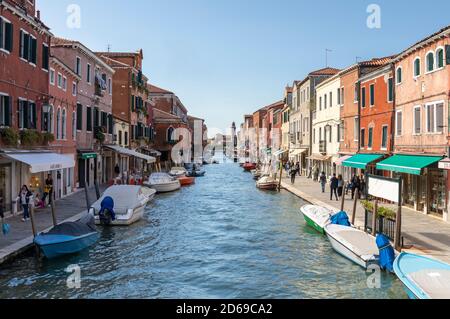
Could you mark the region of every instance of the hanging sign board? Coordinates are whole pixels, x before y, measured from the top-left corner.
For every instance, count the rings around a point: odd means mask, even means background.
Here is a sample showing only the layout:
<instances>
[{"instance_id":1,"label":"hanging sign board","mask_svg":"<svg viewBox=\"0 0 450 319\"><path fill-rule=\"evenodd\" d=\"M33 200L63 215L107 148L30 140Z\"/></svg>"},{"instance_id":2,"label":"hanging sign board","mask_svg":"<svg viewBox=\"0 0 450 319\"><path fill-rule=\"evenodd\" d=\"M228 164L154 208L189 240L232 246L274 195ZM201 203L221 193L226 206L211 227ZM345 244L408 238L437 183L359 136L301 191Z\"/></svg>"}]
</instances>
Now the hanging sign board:
<instances>
[{"instance_id":1,"label":"hanging sign board","mask_svg":"<svg viewBox=\"0 0 450 319\"><path fill-rule=\"evenodd\" d=\"M401 202L401 179L394 179L382 177L380 176L368 175L368 180L367 184L368 188L368 194L375 197L387 200L392 202L397 203Z\"/></svg>"}]
</instances>

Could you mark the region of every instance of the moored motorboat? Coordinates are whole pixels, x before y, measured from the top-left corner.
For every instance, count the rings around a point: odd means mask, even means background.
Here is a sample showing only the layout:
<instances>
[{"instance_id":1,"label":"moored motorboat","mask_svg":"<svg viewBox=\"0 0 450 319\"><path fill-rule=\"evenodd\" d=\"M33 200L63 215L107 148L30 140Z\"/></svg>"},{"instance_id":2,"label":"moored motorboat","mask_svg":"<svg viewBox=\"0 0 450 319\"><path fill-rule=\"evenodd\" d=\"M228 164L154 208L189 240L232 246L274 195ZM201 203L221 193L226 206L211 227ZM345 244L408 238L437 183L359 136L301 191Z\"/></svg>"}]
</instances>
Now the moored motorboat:
<instances>
[{"instance_id":1,"label":"moored motorboat","mask_svg":"<svg viewBox=\"0 0 450 319\"><path fill-rule=\"evenodd\" d=\"M450 299L450 265L437 260L426 257L408 253L401 253L396 259L394 263L394 272L403 284L408 295L412 299Z\"/></svg>"},{"instance_id":2,"label":"moored motorboat","mask_svg":"<svg viewBox=\"0 0 450 319\"><path fill-rule=\"evenodd\" d=\"M166 173L153 173L147 182L144 182L144 186L148 187L155 190L158 193L163 193L172 192L180 189L181 185L179 180L171 176Z\"/></svg>"},{"instance_id":3,"label":"moored motorboat","mask_svg":"<svg viewBox=\"0 0 450 319\"><path fill-rule=\"evenodd\" d=\"M140 220L143 216L145 207L154 195L155 191L150 194L146 188L141 186L122 185L110 186L98 201L93 204L90 211L95 215L95 223L100 225L111 226L125 226L130 225Z\"/></svg>"},{"instance_id":4,"label":"moored motorboat","mask_svg":"<svg viewBox=\"0 0 450 319\"><path fill-rule=\"evenodd\" d=\"M244 170L249 172L257 168L257 165L254 163L245 163L243 166L243 168Z\"/></svg>"},{"instance_id":5,"label":"moored motorboat","mask_svg":"<svg viewBox=\"0 0 450 319\"><path fill-rule=\"evenodd\" d=\"M307 224L308 225L320 233L325 235L325 229L324 231L325 226L331 223L331 218L336 212L327 208L321 206L311 205L304 205L300 210Z\"/></svg>"},{"instance_id":6,"label":"moored motorboat","mask_svg":"<svg viewBox=\"0 0 450 319\"><path fill-rule=\"evenodd\" d=\"M187 186L191 185L195 183L195 177L184 176L180 176L179 178L178 176L179 183L180 181L181 186Z\"/></svg>"},{"instance_id":7,"label":"moored motorboat","mask_svg":"<svg viewBox=\"0 0 450 319\"><path fill-rule=\"evenodd\" d=\"M261 178L256 182L256 187L263 190L275 190L277 189L279 184L273 177L269 176L265 176Z\"/></svg>"},{"instance_id":8,"label":"moored motorboat","mask_svg":"<svg viewBox=\"0 0 450 319\"><path fill-rule=\"evenodd\" d=\"M186 176L187 174L187 170L183 167L174 167L170 170L169 175L170 175L174 177Z\"/></svg>"},{"instance_id":9,"label":"moored motorboat","mask_svg":"<svg viewBox=\"0 0 450 319\"><path fill-rule=\"evenodd\" d=\"M77 222L68 222L60 224L54 227L49 231L45 233L42 233L35 237L34 242L48 259L56 258L65 255L77 253L87 248L95 243L99 239L99 234L95 226L95 221L93 216L88 214L85 218Z\"/></svg>"},{"instance_id":10,"label":"moored motorboat","mask_svg":"<svg viewBox=\"0 0 450 319\"><path fill-rule=\"evenodd\" d=\"M333 224L327 224L324 228L326 234L334 250L343 256L366 269L373 264L379 264L379 250L376 244L376 239L372 236L362 231L352 227Z\"/></svg>"}]
</instances>

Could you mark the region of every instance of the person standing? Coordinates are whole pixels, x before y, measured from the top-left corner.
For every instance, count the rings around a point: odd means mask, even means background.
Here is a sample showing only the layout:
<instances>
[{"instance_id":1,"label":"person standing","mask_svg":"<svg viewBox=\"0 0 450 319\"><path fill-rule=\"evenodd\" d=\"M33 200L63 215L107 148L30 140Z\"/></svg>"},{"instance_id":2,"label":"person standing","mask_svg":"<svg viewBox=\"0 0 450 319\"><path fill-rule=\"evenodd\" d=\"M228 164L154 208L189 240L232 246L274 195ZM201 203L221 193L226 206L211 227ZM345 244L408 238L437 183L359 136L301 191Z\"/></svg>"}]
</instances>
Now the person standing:
<instances>
[{"instance_id":1,"label":"person standing","mask_svg":"<svg viewBox=\"0 0 450 319\"><path fill-rule=\"evenodd\" d=\"M298 161L295 166L296 174L299 174L297 175L301 176L300 171L301 171L300 168L300 164Z\"/></svg>"},{"instance_id":2,"label":"person standing","mask_svg":"<svg viewBox=\"0 0 450 319\"><path fill-rule=\"evenodd\" d=\"M322 193L325 193L325 189L327 181L327 179L325 173L326 172L322 172L319 179L322 189Z\"/></svg>"},{"instance_id":3,"label":"person standing","mask_svg":"<svg viewBox=\"0 0 450 319\"><path fill-rule=\"evenodd\" d=\"M344 187L344 181L342 175L339 175L338 178L338 195L340 199L343 195Z\"/></svg>"},{"instance_id":4,"label":"person standing","mask_svg":"<svg viewBox=\"0 0 450 319\"><path fill-rule=\"evenodd\" d=\"M291 179L291 183L294 184L295 182L297 172L294 166L291 166L290 172L289 172Z\"/></svg>"},{"instance_id":5,"label":"person standing","mask_svg":"<svg viewBox=\"0 0 450 319\"><path fill-rule=\"evenodd\" d=\"M49 199L49 206L51 205L53 198L53 182L52 175L50 174L48 174L48 176L46 180L45 181L44 195L42 200L44 203L45 204L47 196Z\"/></svg>"},{"instance_id":6,"label":"person standing","mask_svg":"<svg viewBox=\"0 0 450 319\"><path fill-rule=\"evenodd\" d=\"M22 207L23 211L23 216L22 221L25 222L30 219L29 211L32 194L26 185L23 185L17 199L20 203Z\"/></svg>"},{"instance_id":7,"label":"person standing","mask_svg":"<svg viewBox=\"0 0 450 319\"><path fill-rule=\"evenodd\" d=\"M355 193L360 193L361 185L360 177L355 175L353 180L352 183L353 184L352 191L352 200L354 199L355 195Z\"/></svg>"},{"instance_id":8,"label":"person standing","mask_svg":"<svg viewBox=\"0 0 450 319\"><path fill-rule=\"evenodd\" d=\"M338 200L339 200L337 191L338 189L338 180L335 173L333 175L330 181L330 190L331 188L330 200L333 200L333 194L338 202Z\"/></svg>"}]
</instances>

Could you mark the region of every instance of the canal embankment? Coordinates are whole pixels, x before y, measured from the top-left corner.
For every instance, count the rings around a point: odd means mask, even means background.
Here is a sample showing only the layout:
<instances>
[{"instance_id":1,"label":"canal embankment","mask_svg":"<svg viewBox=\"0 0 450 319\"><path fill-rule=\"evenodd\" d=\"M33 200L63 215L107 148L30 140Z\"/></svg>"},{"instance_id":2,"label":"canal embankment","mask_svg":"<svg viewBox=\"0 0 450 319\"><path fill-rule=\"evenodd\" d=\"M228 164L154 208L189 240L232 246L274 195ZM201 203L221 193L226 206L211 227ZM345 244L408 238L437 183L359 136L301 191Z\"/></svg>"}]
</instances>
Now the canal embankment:
<instances>
[{"instance_id":1,"label":"canal embankment","mask_svg":"<svg viewBox=\"0 0 450 319\"><path fill-rule=\"evenodd\" d=\"M422 214L406 207L402 207L402 235L404 239L405 251L428 256L450 263L450 224L436 218ZM328 187L326 192L322 193L320 184L304 177L297 177L294 185L291 183L289 178L283 178L282 183L282 187L293 194L312 204L330 208L336 210L341 208L341 201L330 200L330 191ZM364 227L364 222L365 212L362 206L358 204L357 207L355 226L362 228ZM346 197L344 210L351 214L353 209L353 201L350 194Z\"/></svg>"},{"instance_id":2,"label":"canal embankment","mask_svg":"<svg viewBox=\"0 0 450 319\"><path fill-rule=\"evenodd\" d=\"M5 223L10 224L10 232L6 235L0 235L0 264L13 260L33 247L33 242L34 238L32 230L31 221L23 222L21 213L13 216L5 216ZM55 201L55 207L57 222L59 223L77 221L87 212L85 192L81 190L70 195L62 199ZM53 221L50 207L35 210L34 218L36 227L38 233L50 230L53 226ZM88 195L91 203L96 200L96 196L95 191L90 190ZM100 191L104 191L107 186L100 186Z\"/></svg>"}]
</instances>

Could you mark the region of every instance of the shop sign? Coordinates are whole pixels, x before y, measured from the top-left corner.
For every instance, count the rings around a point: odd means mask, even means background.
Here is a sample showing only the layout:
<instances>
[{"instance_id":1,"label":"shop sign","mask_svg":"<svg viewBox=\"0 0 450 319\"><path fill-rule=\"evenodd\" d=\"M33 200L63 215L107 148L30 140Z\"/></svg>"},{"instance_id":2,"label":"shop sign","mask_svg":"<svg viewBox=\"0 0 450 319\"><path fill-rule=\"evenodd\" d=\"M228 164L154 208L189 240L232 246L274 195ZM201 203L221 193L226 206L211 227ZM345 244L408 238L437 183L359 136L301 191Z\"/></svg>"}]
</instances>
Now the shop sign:
<instances>
[{"instance_id":1,"label":"shop sign","mask_svg":"<svg viewBox=\"0 0 450 319\"><path fill-rule=\"evenodd\" d=\"M440 162L439 163L439 169L441 169L450 170L450 160L444 160Z\"/></svg>"},{"instance_id":2,"label":"shop sign","mask_svg":"<svg viewBox=\"0 0 450 319\"><path fill-rule=\"evenodd\" d=\"M83 154L82 154L81 158L86 160L89 159L93 159L97 158L97 154L95 153L85 153Z\"/></svg>"}]
</instances>

